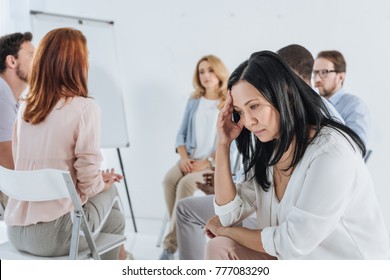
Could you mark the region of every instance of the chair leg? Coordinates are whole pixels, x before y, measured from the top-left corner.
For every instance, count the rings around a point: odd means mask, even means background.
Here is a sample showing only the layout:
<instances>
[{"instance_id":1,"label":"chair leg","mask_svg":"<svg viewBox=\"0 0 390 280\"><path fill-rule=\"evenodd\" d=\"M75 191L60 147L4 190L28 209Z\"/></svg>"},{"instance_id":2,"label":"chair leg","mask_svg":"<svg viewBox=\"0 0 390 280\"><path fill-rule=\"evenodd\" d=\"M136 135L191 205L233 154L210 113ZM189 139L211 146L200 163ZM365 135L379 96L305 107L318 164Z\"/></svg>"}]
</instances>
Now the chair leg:
<instances>
[{"instance_id":1,"label":"chair leg","mask_svg":"<svg viewBox=\"0 0 390 280\"><path fill-rule=\"evenodd\" d=\"M159 236L157 242L156 247L160 247L162 242L162 240L164 236L165 230L169 220L168 215L168 214L166 211L165 213L160 230Z\"/></svg>"},{"instance_id":2,"label":"chair leg","mask_svg":"<svg viewBox=\"0 0 390 280\"><path fill-rule=\"evenodd\" d=\"M4 220L4 214L5 208L2 202L0 202L0 220Z\"/></svg>"},{"instance_id":3,"label":"chair leg","mask_svg":"<svg viewBox=\"0 0 390 280\"><path fill-rule=\"evenodd\" d=\"M77 260L78 251L79 243L80 226L81 222L81 214L76 212L74 217L72 231L71 242L70 246L69 259L73 260Z\"/></svg>"}]
</instances>

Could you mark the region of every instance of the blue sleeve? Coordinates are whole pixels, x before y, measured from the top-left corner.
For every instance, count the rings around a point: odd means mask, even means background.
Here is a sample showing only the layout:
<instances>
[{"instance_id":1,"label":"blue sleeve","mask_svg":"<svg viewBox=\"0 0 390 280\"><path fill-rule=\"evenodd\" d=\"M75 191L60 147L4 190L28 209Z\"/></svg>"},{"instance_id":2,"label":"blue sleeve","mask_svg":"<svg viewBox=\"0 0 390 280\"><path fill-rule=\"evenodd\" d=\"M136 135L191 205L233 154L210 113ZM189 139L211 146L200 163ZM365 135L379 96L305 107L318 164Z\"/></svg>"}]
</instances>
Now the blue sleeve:
<instances>
[{"instance_id":1,"label":"blue sleeve","mask_svg":"<svg viewBox=\"0 0 390 280\"><path fill-rule=\"evenodd\" d=\"M345 124L355 132L361 139L367 147L369 140L369 136L368 136L370 129L370 114L368 108L365 103L359 99L355 98L355 99L350 101L345 107L349 110L345 110L347 113L345 117Z\"/></svg>"},{"instance_id":2,"label":"blue sleeve","mask_svg":"<svg viewBox=\"0 0 390 280\"><path fill-rule=\"evenodd\" d=\"M176 140L175 148L186 144L186 142L188 135L188 129L190 120L190 116L192 109L193 105L194 107L193 99L189 99L189 100L187 103L183 119L177 135Z\"/></svg>"}]
</instances>

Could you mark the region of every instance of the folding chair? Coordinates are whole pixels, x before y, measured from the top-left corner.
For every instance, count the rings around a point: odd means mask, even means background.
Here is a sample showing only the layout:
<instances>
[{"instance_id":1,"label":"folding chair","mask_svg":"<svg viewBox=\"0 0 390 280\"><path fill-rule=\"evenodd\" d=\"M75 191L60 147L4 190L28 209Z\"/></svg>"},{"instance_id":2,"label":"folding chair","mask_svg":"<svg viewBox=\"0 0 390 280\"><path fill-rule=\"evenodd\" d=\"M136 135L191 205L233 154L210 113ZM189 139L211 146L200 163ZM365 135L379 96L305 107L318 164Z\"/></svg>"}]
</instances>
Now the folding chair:
<instances>
[{"instance_id":1,"label":"folding chair","mask_svg":"<svg viewBox=\"0 0 390 280\"><path fill-rule=\"evenodd\" d=\"M156 247L160 247L163 239L166 228L167 225L169 221L168 212L166 211L163 218L162 225L161 223L160 231L156 245Z\"/></svg>"},{"instance_id":2,"label":"folding chair","mask_svg":"<svg viewBox=\"0 0 390 280\"><path fill-rule=\"evenodd\" d=\"M0 190L4 192L8 197L23 201L44 201L55 200L63 198L70 198L74 205L72 234L69 255L57 257L45 257L37 256L24 252L18 251L8 242L0 244L0 259L49 259L53 260L64 259L100 259L100 255L113 249L119 246L125 242L126 237L122 235L103 233L98 230L92 233L88 224L78 195L69 172L55 169L47 169L31 171L19 171L9 170L0 166ZM88 248L82 251L78 251L80 235L84 235L88 244ZM113 200L112 206L117 202L121 203L118 196L114 202Z\"/></svg>"}]
</instances>

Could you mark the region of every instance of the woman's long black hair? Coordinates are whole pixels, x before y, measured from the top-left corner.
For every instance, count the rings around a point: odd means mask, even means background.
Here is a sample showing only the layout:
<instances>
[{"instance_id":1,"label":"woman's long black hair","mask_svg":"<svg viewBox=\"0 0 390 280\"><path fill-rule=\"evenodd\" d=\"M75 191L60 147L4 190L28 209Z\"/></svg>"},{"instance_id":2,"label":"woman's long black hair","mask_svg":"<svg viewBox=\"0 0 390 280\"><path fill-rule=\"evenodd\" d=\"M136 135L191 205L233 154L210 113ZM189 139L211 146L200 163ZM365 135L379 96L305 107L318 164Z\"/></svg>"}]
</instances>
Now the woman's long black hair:
<instances>
[{"instance_id":1,"label":"woman's long black hair","mask_svg":"<svg viewBox=\"0 0 390 280\"><path fill-rule=\"evenodd\" d=\"M239 65L229 78L228 87L229 91L239 80L245 80L255 87L276 109L280 115L280 132L278 138L268 142L262 142L244 127L241 133L236 140L238 149L243 157L243 163L246 179L248 179L249 172L254 166L254 177L263 190L267 191L271 185L267 173L269 167L275 165L287 150L294 139L296 143L293 152L293 158L288 170L292 171L302 158L311 141L309 133L311 128L315 129L316 133L312 140L316 137L322 127L329 126L350 136L361 150L364 157L366 151L364 144L357 134L344 125L332 119L331 115L319 95L305 82L275 53L268 51L260 51L252 54L248 60ZM235 112L233 116L236 122L240 118Z\"/></svg>"}]
</instances>

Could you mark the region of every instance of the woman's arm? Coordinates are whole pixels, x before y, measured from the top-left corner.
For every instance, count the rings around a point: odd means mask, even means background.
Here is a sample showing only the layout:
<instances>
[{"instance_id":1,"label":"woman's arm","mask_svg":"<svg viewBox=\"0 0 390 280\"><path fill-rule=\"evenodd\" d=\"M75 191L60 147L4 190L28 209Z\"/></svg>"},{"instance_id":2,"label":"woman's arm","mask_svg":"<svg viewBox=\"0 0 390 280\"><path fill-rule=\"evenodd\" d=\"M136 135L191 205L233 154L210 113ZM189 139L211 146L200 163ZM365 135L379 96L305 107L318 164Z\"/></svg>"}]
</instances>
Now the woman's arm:
<instances>
[{"instance_id":1,"label":"woman's arm","mask_svg":"<svg viewBox=\"0 0 390 280\"><path fill-rule=\"evenodd\" d=\"M184 174L186 174L192 172L192 163L191 159L189 159L186 149L187 148L183 145L176 148L180 156L180 168Z\"/></svg>"},{"instance_id":2,"label":"woman's arm","mask_svg":"<svg viewBox=\"0 0 390 280\"><path fill-rule=\"evenodd\" d=\"M209 238L212 238L218 236L223 236L228 237L243 246L250 249L260 252L265 253L265 251L261 239L261 234L262 230L258 229L254 230L242 227L223 227L220 222L218 216L215 216L209 220L206 225L206 233Z\"/></svg>"},{"instance_id":3,"label":"woman's arm","mask_svg":"<svg viewBox=\"0 0 390 280\"><path fill-rule=\"evenodd\" d=\"M214 185L215 189L215 200L218 205L224 205L230 202L235 198L236 194L236 188L233 182L232 177L230 165L230 144L228 145L218 145L216 148L216 157Z\"/></svg>"},{"instance_id":4,"label":"woman's arm","mask_svg":"<svg viewBox=\"0 0 390 280\"><path fill-rule=\"evenodd\" d=\"M189 132L189 127L191 126L192 118L194 111L198 105L198 101L191 98L190 98L187 103L181 124L178 132L176 138L175 149L176 147L176 152L179 152L177 147L183 146L185 147L190 140L191 143L191 139L189 139L188 130Z\"/></svg>"},{"instance_id":5,"label":"woman's arm","mask_svg":"<svg viewBox=\"0 0 390 280\"><path fill-rule=\"evenodd\" d=\"M76 133L76 138L77 138L74 151L76 159L74 163L74 167L76 171L77 183L77 188L82 200L86 197L91 197L102 191L103 191L105 185L100 170L100 166L102 159L100 148L100 109L96 103L92 102L87 104L81 116Z\"/></svg>"},{"instance_id":6,"label":"woman's arm","mask_svg":"<svg viewBox=\"0 0 390 280\"><path fill-rule=\"evenodd\" d=\"M229 90L226 102L224 106L219 114L217 122L217 137L215 159L215 200L218 205L224 205L232 201L236 195L236 189L232 179L230 164L230 146L233 140L237 138L243 129L243 124L240 120L237 124L232 120L233 108L233 99Z\"/></svg>"}]
</instances>

